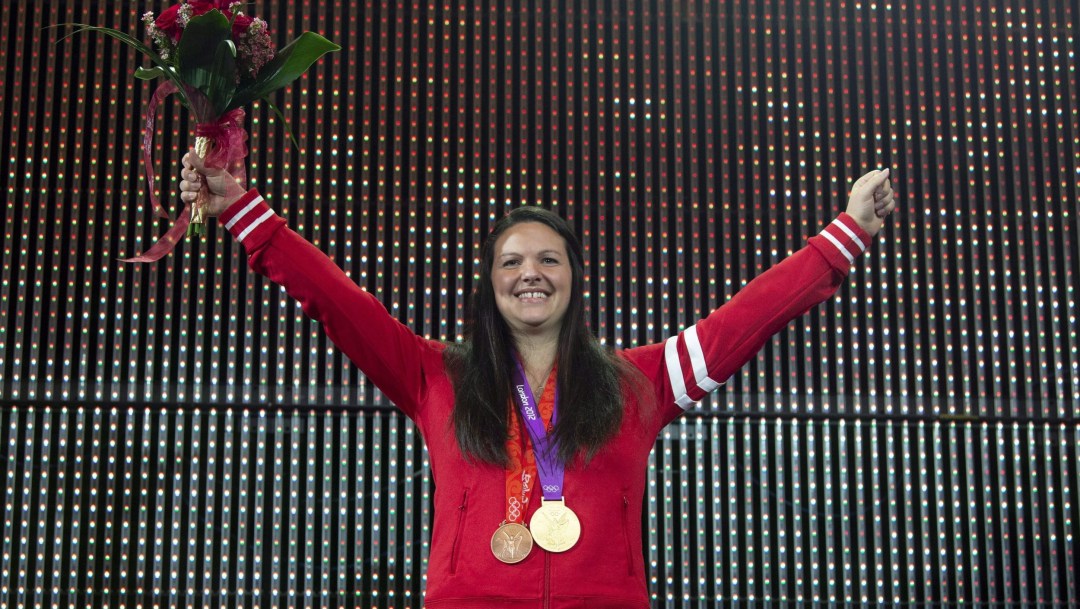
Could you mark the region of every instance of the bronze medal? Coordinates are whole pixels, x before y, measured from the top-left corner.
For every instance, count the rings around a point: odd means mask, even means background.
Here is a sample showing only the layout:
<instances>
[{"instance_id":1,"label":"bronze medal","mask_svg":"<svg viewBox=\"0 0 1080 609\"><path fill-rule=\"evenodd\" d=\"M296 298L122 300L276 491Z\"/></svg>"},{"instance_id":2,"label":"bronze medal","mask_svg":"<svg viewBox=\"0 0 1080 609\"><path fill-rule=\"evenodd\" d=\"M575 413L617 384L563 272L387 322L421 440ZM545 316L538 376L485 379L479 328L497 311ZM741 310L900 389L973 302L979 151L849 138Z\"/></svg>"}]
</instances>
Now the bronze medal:
<instances>
[{"instance_id":1,"label":"bronze medal","mask_svg":"<svg viewBox=\"0 0 1080 609\"><path fill-rule=\"evenodd\" d=\"M550 500L542 499L542 504L533 515L530 524L532 535L537 545L550 552L563 552L574 546L580 538L581 532L580 521L574 512L566 506L564 500Z\"/></svg>"},{"instance_id":2,"label":"bronze medal","mask_svg":"<svg viewBox=\"0 0 1080 609\"><path fill-rule=\"evenodd\" d=\"M491 548L494 555L499 561L509 564L515 564L525 559L531 551L533 544L533 538L528 528L521 524L510 522L504 522L494 533L491 540Z\"/></svg>"}]
</instances>

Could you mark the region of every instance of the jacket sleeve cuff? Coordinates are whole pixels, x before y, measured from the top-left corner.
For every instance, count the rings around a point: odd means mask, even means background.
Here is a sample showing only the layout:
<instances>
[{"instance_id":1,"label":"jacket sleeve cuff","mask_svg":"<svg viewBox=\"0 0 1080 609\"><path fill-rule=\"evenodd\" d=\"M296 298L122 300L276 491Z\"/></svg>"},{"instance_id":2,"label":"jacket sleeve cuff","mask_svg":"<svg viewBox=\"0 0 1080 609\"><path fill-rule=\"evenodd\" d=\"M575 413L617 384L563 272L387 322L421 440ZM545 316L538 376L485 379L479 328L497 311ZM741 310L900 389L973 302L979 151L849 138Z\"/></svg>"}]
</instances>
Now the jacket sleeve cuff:
<instances>
[{"instance_id":1,"label":"jacket sleeve cuff","mask_svg":"<svg viewBox=\"0 0 1080 609\"><path fill-rule=\"evenodd\" d=\"M242 243L248 252L254 251L267 242L277 228L284 224L284 220L278 216L274 212L266 203L263 198L255 189L251 189L226 209L219 217L219 222L232 234L236 241Z\"/></svg>"},{"instance_id":2,"label":"jacket sleeve cuff","mask_svg":"<svg viewBox=\"0 0 1080 609\"><path fill-rule=\"evenodd\" d=\"M845 270L849 269L867 248L870 243L871 238L848 213L843 213L821 231L817 245L822 254L826 256L834 267Z\"/></svg>"}]
</instances>

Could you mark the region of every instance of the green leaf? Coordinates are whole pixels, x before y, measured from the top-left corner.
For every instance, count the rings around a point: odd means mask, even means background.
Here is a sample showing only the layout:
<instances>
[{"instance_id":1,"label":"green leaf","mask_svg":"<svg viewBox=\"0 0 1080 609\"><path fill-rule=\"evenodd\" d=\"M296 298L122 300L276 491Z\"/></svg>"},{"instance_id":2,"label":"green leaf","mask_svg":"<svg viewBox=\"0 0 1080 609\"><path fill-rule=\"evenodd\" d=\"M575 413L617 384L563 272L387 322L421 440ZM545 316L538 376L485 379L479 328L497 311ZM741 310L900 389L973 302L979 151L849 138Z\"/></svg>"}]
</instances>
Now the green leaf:
<instances>
[{"instance_id":1,"label":"green leaf","mask_svg":"<svg viewBox=\"0 0 1080 609\"><path fill-rule=\"evenodd\" d=\"M236 64L237 49L232 40L227 39L219 44L214 55L214 62L210 71L209 90L214 92L215 96L210 98L217 116L224 114L236 90L237 85L236 80L237 69Z\"/></svg>"},{"instance_id":2,"label":"green leaf","mask_svg":"<svg viewBox=\"0 0 1080 609\"><path fill-rule=\"evenodd\" d=\"M146 68L140 67L135 70L134 75L136 78L149 81L161 77L165 76L165 71L156 66L152 68Z\"/></svg>"},{"instance_id":3,"label":"green leaf","mask_svg":"<svg viewBox=\"0 0 1080 609\"><path fill-rule=\"evenodd\" d=\"M185 107L192 108L191 101L187 94L183 81L177 73L151 48L139 40L121 31L112 28L96 26L78 23L65 23L47 27L70 27L77 28L68 34L60 38L57 42L84 32L97 32L118 40L147 57L161 71L162 75L169 79L178 89L177 94Z\"/></svg>"},{"instance_id":4,"label":"green leaf","mask_svg":"<svg viewBox=\"0 0 1080 609\"><path fill-rule=\"evenodd\" d=\"M297 150L299 150L299 143L292 131L287 119L277 106L272 103L268 98L261 99L261 101L269 106L269 107L282 123L289 137L290 141Z\"/></svg>"},{"instance_id":5,"label":"green leaf","mask_svg":"<svg viewBox=\"0 0 1080 609\"><path fill-rule=\"evenodd\" d=\"M262 68L253 82L239 90L233 98L229 109L249 104L256 100L266 98L272 93L292 83L305 73L308 68L324 54L340 50L340 46L313 32L306 32L278 51L274 59Z\"/></svg>"},{"instance_id":6,"label":"green leaf","mask_svg":"<svg viewBox=\"0 0 1080 609\"><path fill-rule=\"evenodd\" d=\"M236 89L235 49L230 40L231 28L229 20L219 11L215 9L189 20L177 46L177 65L180 78L190 86L205 94L214 112L219 115L226 108ZM217 116L197 116L198 122L210 122Z\"/></svg>"}]
</instances>

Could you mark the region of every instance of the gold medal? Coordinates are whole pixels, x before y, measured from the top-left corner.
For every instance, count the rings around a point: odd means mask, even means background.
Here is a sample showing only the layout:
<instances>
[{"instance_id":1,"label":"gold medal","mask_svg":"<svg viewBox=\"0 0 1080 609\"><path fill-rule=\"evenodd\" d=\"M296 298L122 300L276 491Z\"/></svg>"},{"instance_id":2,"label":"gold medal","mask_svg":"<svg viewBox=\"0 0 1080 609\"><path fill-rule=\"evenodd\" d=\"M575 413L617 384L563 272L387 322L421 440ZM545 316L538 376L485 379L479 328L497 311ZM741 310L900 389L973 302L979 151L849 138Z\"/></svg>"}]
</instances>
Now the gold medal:
<instances>
[{"instance_id":1,"label":"gold medal","mask_svg":"<svg viewBox=\"0 0 1080 609\"><path fill-rule=\"evenodd\" d=\"M581 532L580 521L574 512L566 506L564 500L550 500L542 499L542 504L533 515L530 524L532 535L537 545L550 552L563 552L574 546L580 538Z\"/></svg>"},{"instance_id":2,"label":"gold medal","mask_svg":"<svg viewBox=\"0 0 1080 609\"><path fill-rule=\"evenodd\" d=\"M528 528L521 524L510 522L503 522L493 535L491 541L491 548L494 555L499 561L509 564L515 564L525 559L531 551L533 544L533 538Z\"/></svg>"}]
</instances>

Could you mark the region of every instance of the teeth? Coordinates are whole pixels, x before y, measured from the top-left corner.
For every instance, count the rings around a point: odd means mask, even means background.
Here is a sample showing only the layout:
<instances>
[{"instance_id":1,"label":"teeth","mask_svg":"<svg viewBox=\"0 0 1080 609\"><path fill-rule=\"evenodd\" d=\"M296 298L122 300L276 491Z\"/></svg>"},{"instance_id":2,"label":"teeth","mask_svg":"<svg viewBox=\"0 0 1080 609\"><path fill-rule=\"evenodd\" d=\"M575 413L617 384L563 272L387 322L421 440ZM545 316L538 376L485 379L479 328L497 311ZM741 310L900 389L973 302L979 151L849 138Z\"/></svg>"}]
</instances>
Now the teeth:
<instances>
[{"instance_id":1,"label":"teeth","mask_svg":"<svg viewBox=\"0 0 1080 609\"><path fill-rule=\"evenodd\" d=\"M546 298L546 294L539 292L527 292L519 294L518 298Z\"/></svg>"}]
</instances>

